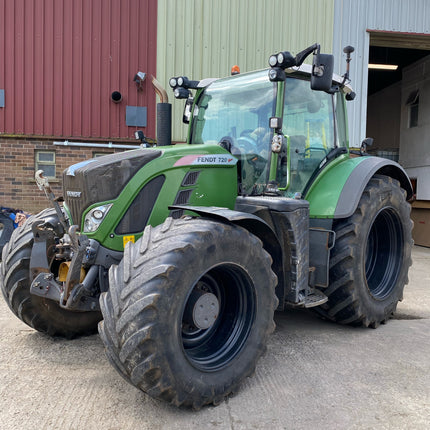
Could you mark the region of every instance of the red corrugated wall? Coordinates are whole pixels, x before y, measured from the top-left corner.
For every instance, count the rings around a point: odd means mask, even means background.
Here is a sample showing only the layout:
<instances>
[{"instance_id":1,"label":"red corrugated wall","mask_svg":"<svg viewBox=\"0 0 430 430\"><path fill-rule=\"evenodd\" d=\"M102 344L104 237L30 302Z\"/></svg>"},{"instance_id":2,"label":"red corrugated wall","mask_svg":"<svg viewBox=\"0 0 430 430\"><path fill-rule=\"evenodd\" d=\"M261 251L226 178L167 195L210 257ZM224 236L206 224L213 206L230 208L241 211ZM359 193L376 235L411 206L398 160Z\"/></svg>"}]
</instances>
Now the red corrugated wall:
<instances>
[{"instance_id":1,"label":"red corrugated wall","mask_svg":"<svg viewBox=\"0 0 430 430\"><path fill-rule=\"evenodd\" d=\"M0 133L11 135L46 136L60 138L132 138L136 128L126 126L125 115L127 105L148 107L148 124L144 132L148 137L155 137L155 95L149 77L156 74L157 0L0 0L0 88L5 90L5 106L0 108ZM143 85L143 91L138 91L133 79L137 71L145 72L147 77ZM115 104L109 99L112 91L120 91L123 96L122 103Z\"/></svg>"}]
</instances>

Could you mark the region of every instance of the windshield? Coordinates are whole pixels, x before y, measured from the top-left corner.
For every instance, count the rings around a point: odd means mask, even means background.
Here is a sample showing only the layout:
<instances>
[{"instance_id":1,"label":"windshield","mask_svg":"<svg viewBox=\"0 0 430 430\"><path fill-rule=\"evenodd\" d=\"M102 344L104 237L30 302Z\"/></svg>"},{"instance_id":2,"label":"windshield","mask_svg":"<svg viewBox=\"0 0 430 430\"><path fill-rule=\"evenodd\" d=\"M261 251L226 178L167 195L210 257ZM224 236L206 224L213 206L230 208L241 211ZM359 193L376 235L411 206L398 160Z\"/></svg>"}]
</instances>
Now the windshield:
<instances>
[{"instance_id":1,"label":"windshield","mask_svg":"<svg viewBox=\"0 0 430 430\"><path fill-rule=\"evenodd\" d=\"M229 150L241 160L242 192L246 194L255 194L255 189L258 184L266 184L267 180L271 137L273 133L269 127L269 117L274 116L276 99L276 84L269 81L267 70L263 70L215 81L199 96L194 114L191 138L191 143L197 144L220 143Z\"/></svg>"}]
</instances>

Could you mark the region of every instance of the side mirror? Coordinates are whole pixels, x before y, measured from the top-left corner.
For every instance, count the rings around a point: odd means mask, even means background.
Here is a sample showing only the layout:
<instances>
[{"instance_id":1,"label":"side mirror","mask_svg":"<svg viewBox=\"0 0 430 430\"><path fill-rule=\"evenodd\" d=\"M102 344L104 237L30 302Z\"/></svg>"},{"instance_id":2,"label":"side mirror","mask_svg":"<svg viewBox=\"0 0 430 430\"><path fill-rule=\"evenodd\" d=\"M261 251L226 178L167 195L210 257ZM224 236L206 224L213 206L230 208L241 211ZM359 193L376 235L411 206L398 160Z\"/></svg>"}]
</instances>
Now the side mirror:
<instances>
[{"instance_id":1,"label":"side mirror","mask_svg":"<svg viewBox=\"0 0 430 430\"><path fill-rule=\"evenodd\" d=\"M367 151L367 147L372 145L374 140L373 138L369 137L367 137L362 141L360 151L362 155L366 153Z\"/></svg>"},{"instance_id":2,"label":"side mirror","mask_svg":"<svg viewBox=\"0 0 430 430\"><path fill-rule=\"evenodd\" d=\"M334 65L334 56L330 54L320 54L318 53L314 55L312 68L311 83L311 89L318 91L330 91L332 85Z\"/></svg>"},{"instance_id":3,"label":"side mirror","mask_svg":"<svg viewBox=\"0 0 430 430\"><path fill-rule=\"evenodd\" d=\"M188 124L189 124L191 117L191 112L194 100L193 97L188 97L185 103L183 114L183 123Z\"/></svg>"}]
</instances>

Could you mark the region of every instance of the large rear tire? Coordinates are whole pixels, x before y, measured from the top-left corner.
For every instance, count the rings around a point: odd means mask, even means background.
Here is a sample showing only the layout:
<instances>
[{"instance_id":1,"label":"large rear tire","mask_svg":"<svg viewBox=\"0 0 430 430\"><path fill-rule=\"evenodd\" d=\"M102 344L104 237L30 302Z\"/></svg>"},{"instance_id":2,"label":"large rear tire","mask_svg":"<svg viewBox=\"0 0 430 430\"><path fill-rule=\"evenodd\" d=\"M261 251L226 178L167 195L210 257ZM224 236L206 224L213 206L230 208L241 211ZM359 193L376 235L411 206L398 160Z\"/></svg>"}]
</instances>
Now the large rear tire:
<instances>
[{"instance_id":1,"label":"large rear tire","mask_svg":"<svg viewBox=\"0 0 430 430\"><path fill-rule=\"evenodd\" d=\"M335 221L336 242L331 252L330 265L330 285L324 292L330 300L315 310L324 317L343 324L358 325L375 328L381 323L385 323L395 311L398 301L402 300L404 287L408 282L408 271L411 264L412 232L412 222L410 218L410 207L405 198L406 194L397 181L388 176L375 176L369 182L365 189L354 214L349 218Z\"/></svg>"},{"instance_id":2,"label":"large rear tire","mask_svg":"<svg viewBox=\"0 0 430 430\"><path fill-rule=\"evenodd\" d=\"M23 226L15 229L9 242L3 250L3 258L0 268L0 284L3 295L10 308L16 316L29 326L43 333L53 336L60 336L68 338L95 333L97 329L97 324L101 318L101 312L75 312L63 309L57 303L52 300L30 294L31 276L29 267L33 241L32 225L36 221L56 218L55 209L47 209L27 219Z\"/></svg>"},{"instance_id":3,"label":"large rear tire","mask_svg":"<svg viewBox=\"0 0 430 430\"><path fill-rule=\"evenodd\" d=\"M108 357L113 365L125 379L151 396L179 406L183 405L197 409L206 404L221 402L225 397L236 390L243 379L253 374L257 360L265 350L268 336L274 329L273 315L278 302L275 294L276 276L271 269L271 257L263 250L261 241L241 227L199 218L188 218L176 220L167 219L164 224L154 228L147 226L142 238L135 244L127 244L121 264L110 268L110 288L100 299L104 320L99 325L99 331L105 345Z\"/></svg>"}]
</instances>

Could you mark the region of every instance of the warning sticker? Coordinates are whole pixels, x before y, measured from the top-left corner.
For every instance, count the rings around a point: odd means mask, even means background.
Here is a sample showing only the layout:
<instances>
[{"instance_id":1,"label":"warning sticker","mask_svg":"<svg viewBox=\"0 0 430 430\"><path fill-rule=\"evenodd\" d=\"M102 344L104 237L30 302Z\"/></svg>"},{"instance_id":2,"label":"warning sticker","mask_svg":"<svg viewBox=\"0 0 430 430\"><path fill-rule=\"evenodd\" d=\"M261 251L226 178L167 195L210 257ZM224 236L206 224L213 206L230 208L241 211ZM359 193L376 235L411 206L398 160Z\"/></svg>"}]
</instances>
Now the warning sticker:
<instances>
[{"instance_id":1,"label":"warning sticker","mask_svg":"<svg viewBox=\"0 0 430 430\"><path fill-rule=\"evenodd\" d=\"M230 155L218 154L214 154L212 155L188 155L181 158L173 165L175 166L198 165L236 165L238 160L234 157Z\"/></svg>"},{"instance_id":2,"label":"warning sticker","mask_svg":"<svg viewBox=\"0 0 430 430\"><path fill-rule=\"evenodd\" d=\"M123 236L123 245L125 249L125 245L129 242L135 243L135 236L133 235L129 236Z\"/></svg>"}]
</instances>

